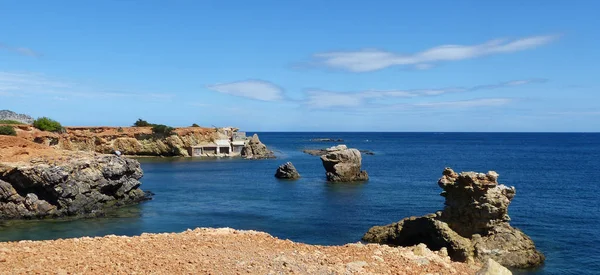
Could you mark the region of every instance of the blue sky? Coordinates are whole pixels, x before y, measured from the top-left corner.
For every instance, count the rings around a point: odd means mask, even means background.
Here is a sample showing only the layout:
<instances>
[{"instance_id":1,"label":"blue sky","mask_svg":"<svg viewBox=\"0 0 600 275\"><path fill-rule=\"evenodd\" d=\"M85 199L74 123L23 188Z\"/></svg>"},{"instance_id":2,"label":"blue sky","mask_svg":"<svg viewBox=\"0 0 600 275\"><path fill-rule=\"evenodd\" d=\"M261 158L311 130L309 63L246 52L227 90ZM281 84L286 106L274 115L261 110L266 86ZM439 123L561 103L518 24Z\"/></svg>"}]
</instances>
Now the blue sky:
<instances>
[{"instance_id":1,"label":"blue sky","mask_svg":"<svg viewBox=\"0 0 600 275\"><path fill-rule=\"evenodd\" d=\"M67 125L130 125L138 118L176 126L199 125L234 126L252 131L600 131L599 63L600 59L599 2L595 1L216 1L0 1L0 108L37 116L49 116Z\"/></svg>"}]
</instances>

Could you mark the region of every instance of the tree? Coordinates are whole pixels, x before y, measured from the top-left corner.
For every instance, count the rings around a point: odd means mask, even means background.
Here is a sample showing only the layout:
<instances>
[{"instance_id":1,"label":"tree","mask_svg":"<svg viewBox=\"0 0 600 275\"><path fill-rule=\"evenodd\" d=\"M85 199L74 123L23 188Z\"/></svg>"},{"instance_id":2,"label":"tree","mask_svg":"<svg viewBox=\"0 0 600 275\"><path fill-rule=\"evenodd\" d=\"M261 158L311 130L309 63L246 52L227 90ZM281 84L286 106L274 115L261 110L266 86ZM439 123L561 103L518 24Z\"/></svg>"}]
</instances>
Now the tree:
<instances>
[{"instance_id":1,"label":"tree","mask_svg":"<svg viewBox=\"0 0 600 275\"><path fill-rule=\"evenodd\" d=\"M146 127L153 126L153 124L151 124L144 120L140 119L138 119L134 124L133 126L136 127Z\"/></svg>"}]
</instances>

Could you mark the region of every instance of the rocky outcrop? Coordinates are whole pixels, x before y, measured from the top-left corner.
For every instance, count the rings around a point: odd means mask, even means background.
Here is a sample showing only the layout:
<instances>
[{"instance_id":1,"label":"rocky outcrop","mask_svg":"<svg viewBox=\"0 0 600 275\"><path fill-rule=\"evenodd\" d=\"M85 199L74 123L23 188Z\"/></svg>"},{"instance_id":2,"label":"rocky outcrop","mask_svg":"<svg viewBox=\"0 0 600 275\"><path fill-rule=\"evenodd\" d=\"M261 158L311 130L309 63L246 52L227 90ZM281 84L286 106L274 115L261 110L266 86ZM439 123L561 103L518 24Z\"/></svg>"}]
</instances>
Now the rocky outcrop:
<instances>
[{"instance_id":1,"label":"rocky outcrop","mask_svg":"<svg viewBox=\"0 0 600 275\"><path fill-rule=\"evenodd\" d=\"M475 274L478 275L512 275L512 272L505 267L496 262L492 259L488 259L485 263L483 267Z\"/></svg>"},{"instance_id":2,"label":"rocky outcrop","mask_svg":"<svg viewBox=\"0 0 600 275\"><path fill-rule=\"evenodd\" d=\"M294 166L291 162L288 162L284 164L279 166L275 174L275 177L281 179L296 179L300 178L300 175Z\"/></svg>"},{"instance_id":3,"label":"rocky outcrop","mask_svg":"<svg viewBox=\"0 0 600 275\"><path fill-rule=\"evenodd\" d=\"M315 156L320 156L324 155L328 153L328 148L324 149L307 149L303 150L304 153ZM360 150L359 148L359 152L363 153L361 154L371 155L375 155L375 153L369 150Z\"/></svg>"},{"instance_id":4,"label":"rocky outcrop","mask_svg":"<svg viewBox=\"0 0 600 275\"><path fill-rule=\"evenodd\" d=\"M0 219L39 218L84 215L97 215L107 208L129 205L149 199L148 195L139 188L140 184L139 180L143 174L138 161L131 159L108 155L95 156L86 154L57 162L38 160L33 160L26 164L20 163L5 163L0 169Z\"/></svg>"},{"instance_id":5,"label":"rocky outcrop","mask_svg":"<svg viewBox=\"0 0 600 275\"><path fill-rule=\"evenodd\" d=\"M0 110L0 120L8 120L17 121L26 124L32 124L34 120L32 117L24 114L18 114L12 111L8 110Z\"/></svg>"},{"instance_id":6,"label":"rocky outcrop","mask_svg":"<svg viewBox=\"0 0 600 275\"><path fill-rule=\"evenodd\" d=\"M508 207L515 194L515 188L497 183L498 174L492 171L486 174L471 172L456 173L447 167L437 184L444 190L441 195L446 198L444 210L421 217L411 217L389 225L372 227L363 237L364 241L404 246L409 246L424 242L432 250L438 250L445 247L453 260L462 261L471 261L475 260L484 262L491 258L504 266L516 268L528 268L541 265L545 259L542 253L537 250L532 240L521 231L509 225Z\"/></svg>"},{"instance_id":7,"label":"rocky outcrop","mask_svg":"<svg viewBox=\"0 0 600 275\"><path fill-rule=\"evenodd\" d=\"M368 176L367 172L361 169L362 160L361 153L356 149L350 149L345 146L347 145L339 145L327 149L327 154L321 156L322 163L326 171L327 180L331 182L345 182L364 181L368 180Z\"/></svg>"},{"instance_id":8,"label":"rocky outcrop","mask_svg":"<svg viewBox=\"0 0 600 275\"><path fill-rule=\"evenodd\" d=\"M254 134L248 141L243 148L241 153L242 157L249 159L261 159L276 158L273 152L267 149L266 145L261 142L257 134Z\"/></svg>"}]
</instances>

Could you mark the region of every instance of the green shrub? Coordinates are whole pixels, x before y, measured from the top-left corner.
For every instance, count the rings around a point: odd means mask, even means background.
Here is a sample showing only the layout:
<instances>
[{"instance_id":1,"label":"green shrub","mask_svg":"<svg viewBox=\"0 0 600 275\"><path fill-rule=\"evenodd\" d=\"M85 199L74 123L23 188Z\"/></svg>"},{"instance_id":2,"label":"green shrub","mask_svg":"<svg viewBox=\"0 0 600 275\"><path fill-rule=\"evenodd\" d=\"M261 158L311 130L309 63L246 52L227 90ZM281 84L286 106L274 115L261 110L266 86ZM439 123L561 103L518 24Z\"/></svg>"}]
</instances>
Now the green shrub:
<instances>
[{"instance_id":1,"label":"green shrub","mask_svg":"<svg viewBox=\"0 0 600 275\"><path fill-rule=\"evenodd\" d=\"M198 124L194 123L193 123L191 127L200 127Z\"/></svg>"},{"instance_id":2,"label":"green shrub","mask_svg":"<svg viewBox=\"0 0 600 275\"><path fill-rule=\"evenodd\" d=\"M12 120L0 120L0 124L25 124L23 123L18 121Z\"/></svg>"},{"instance_id":3,"label":"green shrub","mask_svg":"<svg viewBox=\"0 0 600 275\"><path fill-rule=\"evenodd\" d=\"M154 134L167 135L172 135L175 128L160 124L157 124L152 126L152 130Z\"/></svg>"},{"instance_id":4,"label":"green shrub","mask_svg":"<svg viewBox=\"0 0 600 275\"><path fill-rule=\"evenodd\" d=\"M5 135L16 136L16 132L14 128L11 126L0 126L0 135Z\"/></svg>"},{"instance_id":5,"label":"green shrub","mask_svg":"<svg viewBox=\"0 0 600 275\"><path fill-rule=\"evenodd\" d=\"M33 126L36 128L43 131L60 132L64 132L64 130L60 123L56 121L46 117L42 117L35 120L34 119Z\"/></svg>"},{"instance_id":6,"label":"green shrub","mask_svg":"<svg viewBox=\"0 0 600 275\"><path fill-rule=\"evenodd\" d=\"M146 127L153 126L153 124L151 124L144 120L140 119L138 119L134 124L133 126L136 127Z\"/></svg>"}]
</instances>

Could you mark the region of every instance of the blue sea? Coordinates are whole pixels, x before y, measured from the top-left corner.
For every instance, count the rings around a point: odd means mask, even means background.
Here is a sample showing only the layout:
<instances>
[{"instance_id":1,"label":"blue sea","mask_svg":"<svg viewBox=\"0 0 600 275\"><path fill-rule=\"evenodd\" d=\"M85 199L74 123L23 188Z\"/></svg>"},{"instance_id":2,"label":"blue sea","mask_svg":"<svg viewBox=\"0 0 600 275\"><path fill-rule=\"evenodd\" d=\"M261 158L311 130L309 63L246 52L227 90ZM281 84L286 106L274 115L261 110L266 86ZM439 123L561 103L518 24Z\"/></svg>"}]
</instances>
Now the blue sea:
<instances>
[{"instance_id":1,"label":"blue sea","mask_svg":"<svg viewBox=\"0 0 600 275\"><path fill-rule=\"evenodd\" d=\"M501 183L516 187L517 193L509 209L512 225L521 229L532 238L547 258L545 267L524 273L547 274L597 274L600 270L600 171L600 134L594 133L279 133L259 133L261 140L277 153L278 159L268 160L165 158L140 158L144 172L142 188L155 193L154 199L140 205L121 209L103 218L49 221L13 221L0 223L0 240L47 239L114 234L121 235L137 235L143 232L177 232L196 227L227 227L265 231L277 237L310 244L337 245L358 241L371 226L392 223L405 217L427 214L444 208L437 181L446 166L458 171L498 171ZM370 174L370 181L363 184L330 184L325 181L324 169L318 157L303 154L302 150L328 147L340 143L312 142L313 138L340 138L350 147L374 151L375 155L363 155L363 167ZM276 167L287 161L292 161L303 177L296 181L279 180L273 177Z\"/></svg>"}]
</instances>

